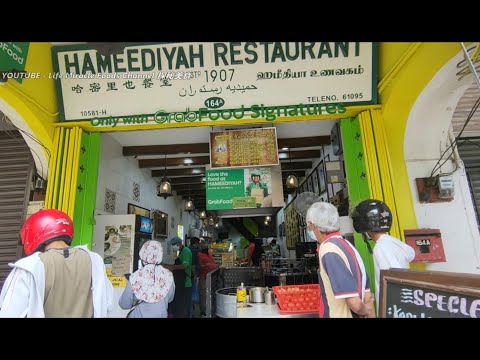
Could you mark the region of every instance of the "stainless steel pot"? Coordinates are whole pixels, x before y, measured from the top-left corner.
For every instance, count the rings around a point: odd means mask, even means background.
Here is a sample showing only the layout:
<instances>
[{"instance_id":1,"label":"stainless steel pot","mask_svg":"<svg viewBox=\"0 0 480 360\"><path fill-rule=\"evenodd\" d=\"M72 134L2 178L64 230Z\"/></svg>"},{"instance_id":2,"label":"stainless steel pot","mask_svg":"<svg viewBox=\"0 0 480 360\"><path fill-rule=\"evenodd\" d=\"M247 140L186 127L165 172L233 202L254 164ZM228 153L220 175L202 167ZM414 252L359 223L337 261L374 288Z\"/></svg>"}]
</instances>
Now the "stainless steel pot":
<instances>
[{"instance_id":1,"label":"stainless steel pot","mask_svg":"<svg viewBox=\"0 0 480 360\"><path fill-rule=\"evenodd\" d=\"M268 305L274 305L276 304L275 299L275 295L273 291L267 288L264 293L265 304Z\"/></svg>"},{"instance_id":2,"label":"stainless steel pot","mask_svg":"<svg viewBox=\"0 0 480 360\"><path fill-rule=\"evenodd\" d=\"M223 318L236 318L236 288L223 288L216 291L216 315Z\"/></svg>"},{"instance_id":3,"label":"stainless steel pot","mask_svg":"<svg viewBox=\"0 0 480 360\"><path fill-rule=\"evenodd\" d=\"M250 302L255 303L261 303L265 302L265 300L264 293L266 289L262 287L253 287L248 289L249 291L249 298Z\"/></svg>"}]
</instances>

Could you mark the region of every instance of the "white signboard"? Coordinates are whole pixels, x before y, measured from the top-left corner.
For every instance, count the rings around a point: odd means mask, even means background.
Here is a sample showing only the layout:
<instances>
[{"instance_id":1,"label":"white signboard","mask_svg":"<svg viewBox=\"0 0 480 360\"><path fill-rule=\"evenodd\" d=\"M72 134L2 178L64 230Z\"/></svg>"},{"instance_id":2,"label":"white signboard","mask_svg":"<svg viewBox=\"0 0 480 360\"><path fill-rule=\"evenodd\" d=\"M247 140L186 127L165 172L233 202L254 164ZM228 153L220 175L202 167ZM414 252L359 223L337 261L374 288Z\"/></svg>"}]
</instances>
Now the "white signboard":
<instances>
[{"instance_id":1,"label":"white signboard","mask_svg":"<svg viewBox=\"0 0 480 360\"><path fill-rule=\"evenodd\" d=\"M152 117L155 113L205 112L209 109L238 109L251 110L259 117L267 117L263 107L275 107L301 104L298 115L315 115L320 107L314 104L376 104L377 52L373 43L353 42L209 42L202 43L151 44L126 46L122 54L103 56L86 45L57 46L52 48L55 73L51 75L56 79L63 120L90 120L96 118L135 116ZM243 112L239 111L232 116L243 116Z\"/></svg>"}]
</instances>

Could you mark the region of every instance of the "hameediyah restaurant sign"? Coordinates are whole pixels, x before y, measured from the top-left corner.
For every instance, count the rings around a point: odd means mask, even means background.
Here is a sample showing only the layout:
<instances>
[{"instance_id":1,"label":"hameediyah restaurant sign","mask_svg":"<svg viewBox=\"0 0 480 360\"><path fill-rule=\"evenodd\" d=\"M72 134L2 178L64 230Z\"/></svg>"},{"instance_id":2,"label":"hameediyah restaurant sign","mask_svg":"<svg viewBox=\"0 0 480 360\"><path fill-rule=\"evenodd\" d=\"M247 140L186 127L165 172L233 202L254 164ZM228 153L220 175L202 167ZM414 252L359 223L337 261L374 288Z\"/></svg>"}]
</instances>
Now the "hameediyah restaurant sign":
<instances>
[{"instance_id":1,"label":"hameediyah restaurant sign","mask_svg":"<svg viewBox=\"0 0 480 360\"><path fill-rule=\"evenodd\" d=\"M166 122L171 114L201 118L214 121L208 113L231 109L233 116L245 116L246 112L258 117L265 117L265 109L287 108L280 116L288 116L288 106L301 107L301 115L318 114L318 109L329 107L339 113L349 104L376 104L377 52L375 44L366 42L206 42L202 43L134 44L125 47L123 53L103 56L87 44L81 45L56 46L52 48L55 73L51 75L56 79L62 120L88 120L95 126L108 124L114 126L131 123Z\"/></svg>"}]
</instances>

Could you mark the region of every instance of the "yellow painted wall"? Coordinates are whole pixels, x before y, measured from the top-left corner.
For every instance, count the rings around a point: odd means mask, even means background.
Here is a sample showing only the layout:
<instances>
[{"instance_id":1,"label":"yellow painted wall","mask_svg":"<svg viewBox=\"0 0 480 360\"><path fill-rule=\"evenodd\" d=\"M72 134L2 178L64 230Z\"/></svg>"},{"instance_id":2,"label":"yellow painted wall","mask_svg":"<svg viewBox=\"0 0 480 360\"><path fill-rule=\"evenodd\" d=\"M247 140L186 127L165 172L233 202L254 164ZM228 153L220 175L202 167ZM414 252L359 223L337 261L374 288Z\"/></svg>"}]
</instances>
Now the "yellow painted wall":
<instances>
[{"instance_id":1,"label":"yellow painted wall","mask_svg":"<svg viewBox=\"0 0 480 360\"><path fill-rule=\"evenodd\" d=\"M460 43L381 43L380 48L380 55L381 72L385 76L379 79L379 100L382 105L382 113L384 121L388 149L392 165L392 178L398 213L401 217L405 228L416 228L417 226L412 196L413 189L411 189L404 157L404 140L407 121L412 107L427 84L446 63L462 49Z\"/></svg>"},{"instance_id":2,"label":"yellow painted wall","mask_svg":"<svg viewBox=\"0 0 480 360\"><path fill-rule=\"evenodd\" d=\"M413 43L409 42L405 42L401 43L379 43L379 52L380 56L379 61L379 79L384 79L387 75L392 70L408 49Z\"/></svg>"},{"instance_id":3,"label":"yellow painted wall","mask_svg":"<svg viewBox=\"0 0 480 360\"><path fill-rule=\"evenodd\" d=\"M25 70L31 73L41 73L40 79L24 79L21 85L16 80L9 80L2 86L0 86L0 97L19 113L33 132L35 137L47 147L51 150L53 141L53 128L52 124L58 120L58 108L56 95L54 85L54 80L49 78L49 74L53 74L53 69L51 51L51 43L32 42L29 47Z\"/></svg>"}]
</instances>

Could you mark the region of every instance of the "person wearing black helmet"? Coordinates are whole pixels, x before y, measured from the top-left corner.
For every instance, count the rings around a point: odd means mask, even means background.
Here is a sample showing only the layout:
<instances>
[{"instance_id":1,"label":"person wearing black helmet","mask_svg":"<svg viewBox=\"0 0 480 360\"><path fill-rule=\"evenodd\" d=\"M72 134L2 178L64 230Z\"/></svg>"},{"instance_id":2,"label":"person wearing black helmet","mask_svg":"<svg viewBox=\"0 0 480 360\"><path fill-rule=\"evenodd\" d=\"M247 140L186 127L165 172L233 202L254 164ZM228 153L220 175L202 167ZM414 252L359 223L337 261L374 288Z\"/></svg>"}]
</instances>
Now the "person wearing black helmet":
<instances>
[{"instance_id":1,"label":"person wearing black helmet","mask_svg":"<svg viewBox=\"0 0 480 360\"><path fill-rule=\"evenodd\" d=\"M380 270L384 270L392 268L400 268L409 269L409 263L414 259L415 253L414 249L400 240L386 233L390 231L392 224L392 214L388 206L382 201L374 199L368 199L359 203L354 209L352 213L353 226L356 232L361 233L365 241L372 239L375 243L373 251L375 282L375 295L377 310L378 312L380 288Z\"/></svg>"}]
</instances>

